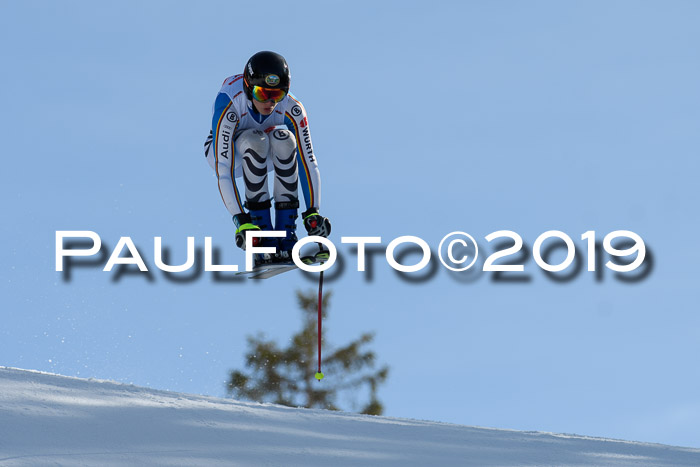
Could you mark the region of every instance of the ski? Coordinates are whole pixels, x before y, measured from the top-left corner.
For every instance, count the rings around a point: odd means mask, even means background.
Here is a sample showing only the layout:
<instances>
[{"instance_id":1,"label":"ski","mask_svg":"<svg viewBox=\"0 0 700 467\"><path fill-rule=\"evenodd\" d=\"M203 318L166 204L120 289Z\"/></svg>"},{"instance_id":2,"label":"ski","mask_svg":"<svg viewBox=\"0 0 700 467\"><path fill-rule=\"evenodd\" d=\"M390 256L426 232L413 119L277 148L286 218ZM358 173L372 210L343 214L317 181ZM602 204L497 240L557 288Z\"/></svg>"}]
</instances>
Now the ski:
<instances>
[{"instance_id":1,"label":"ski","mask_svg":"<svg viewBox=\"0 0 700 467\"><path fill-rule=\"evenodd\" d=\"M273 262L256 265L251 271L240 271L235 274L248 276L249 279L267 279L291 270L298 269L297 265L292 262ZM301 258L301 261L308 265L317 264L326 260L328 256L315 255L317 256L306 256Z\"/></svg>"},{"instance_id":2,"label":"ski","mask_svg":"<svg viewBox=\"0 0 700 467\"><path fill-rule=\"evenodd\" d=\"M250 271L242 271L235 274L237 275L246 275L250 279L266 279L297 268L297 266L293 263L285 263L278 263L262 264L255 267Z\"/></svg>"}]
</instances>

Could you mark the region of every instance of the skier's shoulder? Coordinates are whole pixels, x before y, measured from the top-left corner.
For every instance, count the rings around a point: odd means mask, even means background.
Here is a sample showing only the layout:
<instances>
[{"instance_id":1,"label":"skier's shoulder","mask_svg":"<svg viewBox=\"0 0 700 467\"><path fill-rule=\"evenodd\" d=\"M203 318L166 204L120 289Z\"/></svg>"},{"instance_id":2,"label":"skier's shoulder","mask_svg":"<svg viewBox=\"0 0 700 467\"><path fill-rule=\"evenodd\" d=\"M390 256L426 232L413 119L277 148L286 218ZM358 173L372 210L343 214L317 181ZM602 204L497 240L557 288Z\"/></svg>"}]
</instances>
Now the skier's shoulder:
<instances>
[{"instance_id":1,"label":"skier's shoulder","mask_svg":"<svg viewBox=\"0 0 700 467\"><path fill-rule=\"evenodd\" d=\"M292 94L288 93L282 103L283 105L281 111L288 117L295 119L303 119L306 115L306 111L301 101Z\"/></svg>"},{"instance_id":2,"label":"skier's shoulder","mask_svg":"<svg viewBox=\"0 0 700 467\"><path fill-rule=\"evenodd\" d=\"M243 74L238 74L227 77L223 82L220 90L220 94L225 94L229 97L232 102L238 99L245 99L245 96L243 82Z\"/></svg>"}]
</instances>

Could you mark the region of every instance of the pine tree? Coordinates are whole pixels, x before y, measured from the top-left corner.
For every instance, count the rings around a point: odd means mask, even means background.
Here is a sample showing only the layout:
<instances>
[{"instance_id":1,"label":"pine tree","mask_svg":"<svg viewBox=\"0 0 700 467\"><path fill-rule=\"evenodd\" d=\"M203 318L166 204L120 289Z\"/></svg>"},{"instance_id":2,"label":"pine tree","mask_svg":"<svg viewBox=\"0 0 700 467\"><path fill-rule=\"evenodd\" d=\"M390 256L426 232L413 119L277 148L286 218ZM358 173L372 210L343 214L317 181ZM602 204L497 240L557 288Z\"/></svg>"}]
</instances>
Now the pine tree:
<instances>
[{"instance_id":1,"label":"pine tree","mask_svg":"<svg viewBox=\"0 0 700 467\"><path fill-rule=\"evenodd\" d=\"M297 290L298 303L302 311L303 328L291 338L289 347L281 349L274 341L266 341L262 335L248 338L249 350L246 355L246 366L251 373L235 370L231 372L227 390L235 397L260 402L270 402L293 407L320 408L340 411L340 400L356 400L358 393L365 392L370 400L359 411L364 414L379 415L383 412L383 406L377 398L378 386L386 381L389 370L387 366L374 370L376 357L373 351L364 349L374 338L374 333L365 333L345 346L329 353L323 344L322 365L326 378L320 382L315 379L317 360L317 296L313 291L305 294ZM323 299L323 319L325 319L332 293L327 293ZM355 406L346 410L355 410Z\"/></svg>"}]
</instances>

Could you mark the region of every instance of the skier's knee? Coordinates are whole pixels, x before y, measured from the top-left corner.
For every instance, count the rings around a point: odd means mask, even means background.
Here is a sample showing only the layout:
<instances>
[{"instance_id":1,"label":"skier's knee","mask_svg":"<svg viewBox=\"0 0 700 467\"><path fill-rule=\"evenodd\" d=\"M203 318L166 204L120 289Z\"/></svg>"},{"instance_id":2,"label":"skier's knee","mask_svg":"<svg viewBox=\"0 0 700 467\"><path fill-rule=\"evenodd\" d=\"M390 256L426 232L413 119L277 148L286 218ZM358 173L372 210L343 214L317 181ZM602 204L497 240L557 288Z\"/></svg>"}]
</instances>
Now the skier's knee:
<instances>
[{"instance_id":1,"label":"skier's knee","mask_svg":"<svg viewBox=\"0 0 700 467\"><path fill-rule=\"evenodd\" d=\"M286 159L291 155L296 148L296 141L292 132L286 129L277 128L271 133L270 144L272 151L276 157Z\"/></svg>"},{"instance_id":2,"label":"skier's knee","mask_svg":"<svg viewBox=\"0 0 700 467\"><path fill-rule=\"evenodd\" d=\"M269 150L269 140L267 136L263 131L257 130L244 130L238 137L236 141L240 151L244 154L250 150L254 151L258 155L264 157L266 156Z\"/></svg>"}]
</instances>

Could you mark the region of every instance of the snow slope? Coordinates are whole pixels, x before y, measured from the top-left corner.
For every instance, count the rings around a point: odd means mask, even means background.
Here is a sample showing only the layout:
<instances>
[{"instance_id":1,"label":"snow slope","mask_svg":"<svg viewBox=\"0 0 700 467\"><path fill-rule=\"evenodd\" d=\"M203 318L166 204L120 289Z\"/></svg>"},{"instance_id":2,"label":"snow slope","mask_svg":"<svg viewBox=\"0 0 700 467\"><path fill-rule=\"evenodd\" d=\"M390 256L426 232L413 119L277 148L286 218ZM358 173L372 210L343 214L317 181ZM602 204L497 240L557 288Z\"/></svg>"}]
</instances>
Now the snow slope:
<instances>
[{"instance_id":1,"label":"snow slope","mask_svg":"<svg viewBox=\"0 0 700 467\"><path fill-rule=\"evenodd\" d=\"M81 465L118 466L122 465L205 466L229 465L302 466L523 466L700 466L700 450L557 434L477 428L421 421L366 416L317 410L298 409L162 391L111 382L73 378L23 370L0 367L0 465Z\"/></svg>"}]
</instances>

